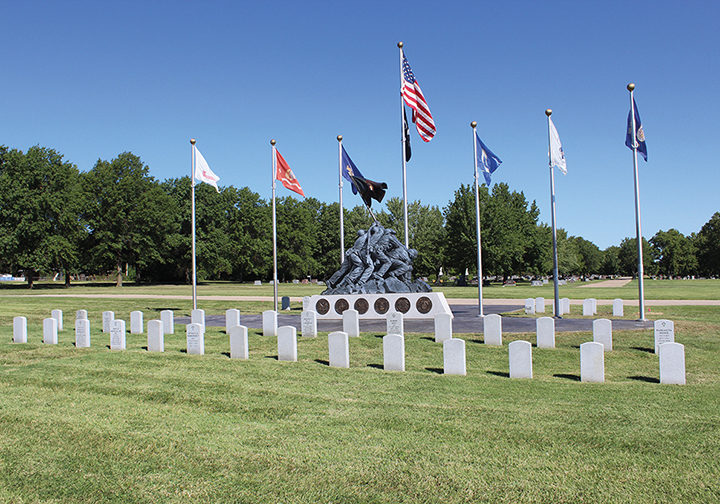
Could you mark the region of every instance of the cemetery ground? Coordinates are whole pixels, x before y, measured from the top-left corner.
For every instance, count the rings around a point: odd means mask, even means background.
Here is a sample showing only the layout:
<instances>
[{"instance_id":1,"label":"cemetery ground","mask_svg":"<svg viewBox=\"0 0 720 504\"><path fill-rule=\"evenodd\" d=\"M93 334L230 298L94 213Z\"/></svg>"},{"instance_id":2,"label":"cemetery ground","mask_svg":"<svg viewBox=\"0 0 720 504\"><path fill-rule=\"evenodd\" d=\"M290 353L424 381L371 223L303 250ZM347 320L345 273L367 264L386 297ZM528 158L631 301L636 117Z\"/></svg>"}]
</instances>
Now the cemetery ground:
<instances>
[{"instance_id":1,"label":"cemetery ground","mask_svg":"<svg viewBox=\"0 0 720 504\"><path fill-rule=\"evenodd\" d=\"M660 385L652 331L614 331L613 350L605 355L605 383L580 383L579 345L592 339L592 333L556 333L556 349L533 349L533 379L509 379L507 343L517 340L535 341L535 334L503 334L503 347L484 346L482 334L455 334L467 343L467 376L444 376L442 347L431 334L406 334L406 372L383 371L382 333L365 333L350 339L350 369L328 367L327 332L314 339L298 337L298 362L277 361L277 340L251 328L249 360L229 359L229 340L223 328L207 327L204 356L186 354L185 328L176 323L175 334L165 336L165 353L148 353L147 334L127 334L127 351L111 351L109 334L101 333L101 311L111 310L128 322L131 310L143 310L146 322L173 307L177 316L189 315L191 304L185 299L136 297L146 295L187 296L188 286L109 288L90 286L56 289L39 287L32 292L0 287L0 502L303 502L604 502L720 502L720 306L655 306L646 316L674 320L676 341L685 345L687 386ZM679 299L720 299L720 281L694 281L667 287ZM268 302L200 299L199 306L211 314L238 307L244 315L268 309ZM65 322L58 345L42 344L42 320L55 308L63 309ZM200 296L268 296L273 288L254 294L250 286L200 285ZM485 288L485 297L552 297L552 284L546 293L543 287ZM74 347L74 316L77 309L89 310L92 348ZM619 289L560 292L563 297L632 298L633 283ZM12 344L12 316L28 317L28 344ZM43 295L88 292L93 295L130 294L129 298L44 297ZM298 296L315 293L306 286L280 285L280 295ZM654 281L646 281L647 299L673 299L653 297ZM477 296L477 289L469 288L467 297ZM445 287L448 298L458 292Z\"/></svg>"}]
</instances>

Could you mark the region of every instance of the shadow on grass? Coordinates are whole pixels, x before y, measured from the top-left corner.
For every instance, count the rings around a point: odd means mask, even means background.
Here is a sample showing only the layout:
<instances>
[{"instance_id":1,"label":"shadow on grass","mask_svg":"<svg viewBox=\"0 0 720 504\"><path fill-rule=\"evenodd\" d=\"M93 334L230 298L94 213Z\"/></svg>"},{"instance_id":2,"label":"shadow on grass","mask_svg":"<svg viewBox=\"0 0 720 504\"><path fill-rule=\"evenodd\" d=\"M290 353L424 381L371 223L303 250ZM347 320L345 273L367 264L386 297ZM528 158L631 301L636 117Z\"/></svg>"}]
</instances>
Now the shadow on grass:
<instances>
[{"instance_id":1,"label":"shadow on grass","mask_svg":"<svg viewBox=\"0 0 720 504\"><path fill-rule=\"evenodd\" d=\"M147 351L148 351L148 347L146 346L142 346L141 349Z\"/></svg>"},{"instance_id":2,"label":"shadow on grass","mask_svg":"<svg viewBox=\"0 0 720 504\"><path fill-rule=\"evenodd\" d=\"M221 352L221 355L225 356L229 358L231 358L231 354L228 352Z\"/></svg>"},{"instance_id":3,"label":"shadow on grass","mask_svg":"<svg viewBox=\"0 0 720 504\"><path fill-rule=\"evenodd\" d=\"M487 374L489 374L501 377L508 378L510 377L510 374L507 372L488 371L487 371Z\"/></svg>"},{"instance_id":4,"label":"shadow on grass","mask_svg":"<svg viewBox=\"0 0 720 504\"><path fill-rule=\"evenodd\" d=\"M265 356L266 359L270 359L279 360L279 356L277 355L271 355L269 356Z\"/></svg>"},{"instance_id":5,"label":"shadow on grass","mask_svg":"<svg viewBox=\"0 0 720 504\"><path fill-rule=\"evenodd\" d=\"M570 374L553 374L554 377L566 379L574 381L581 381L581 377L580 375Z\"/></svg>"},{"instance_id":6,"label":"shadow on grass","mask_svg":"<svg viewBox=\"0 0 720 504\"><path fill-rule=\"evenodd\" d=\"M484 344L484 339L470 339L469 342L479 344Z\"/></svg>"},{"instance_id":7,"label":"shadow on grass","mask_svg":"<svg viewBox=\"0 0 720 504\"><path fill-rule=\"evenodd\" d=\"M650 383L660 383L660 381L658 378L643 376L639 376L635 375L637 376L628 376L628 379L632 380L645 382Z\"/></svg>"},{"instance_id":8,"label":"shadow on grass","mask_svg":"<svg viewBox=\"0 0 720 504\"><path fill-rule=\"evenodd\" d=\"M182 309L183 308L171 307L161 307L159 308L146 308L146 309L157 312L160 312L168 310L173 311L181 311Z\"/></svg>"},{"instance_id":9,"label":"shadow on grass","mask_svg":"<svg viewBox=\"0 0 720 504\"><path fill-rule=\"evenodd\" d=\"M384 370L384 365L380 364L368 364L367 367L383 370Z\"/></svg>"},{"instance_id":10,"label":"shadow on grass","mask_svg":"<svg viewBox=\"0 0 720 504\"><path fill-rule=\"evenodd\" d=\"M655 352L653 348L634 347L629 347L634 350L650 353L654 353Z\"/></svg>"},{"instance_id":11,"label":"shadow on grass","mask_svg":"<svg viewBox=\"0 0 720 504\"><path fill-rule=\"evenodd\" d=\"M444 374L444 369L442 368L426 367L425 369L428 371L438 374Z\"/></svg>"},{"instance_id":12,"label":"shadow on grass","mask_svg":"<svg viewBox=\"0 0 720 504\"><path fill-rule=\"evenodd\" d=\"M426 336L420 338L426 340L433 342L435 342L435 338Z\"/></svg>"}]
</instances>

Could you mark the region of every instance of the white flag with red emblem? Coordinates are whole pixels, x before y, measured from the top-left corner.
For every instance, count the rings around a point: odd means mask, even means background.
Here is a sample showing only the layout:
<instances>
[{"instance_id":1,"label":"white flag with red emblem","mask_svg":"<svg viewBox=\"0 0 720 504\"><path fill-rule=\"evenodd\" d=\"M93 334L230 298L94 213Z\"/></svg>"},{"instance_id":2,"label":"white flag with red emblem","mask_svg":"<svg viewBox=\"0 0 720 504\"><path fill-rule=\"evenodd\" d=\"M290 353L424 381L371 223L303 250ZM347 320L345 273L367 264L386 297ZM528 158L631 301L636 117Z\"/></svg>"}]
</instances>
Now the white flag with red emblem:
<instances>
[{"instance_id":1,"label":"white flag with red emblem","mask_svg":"<svg viewBox=\"0 0 720 504\"><path fill-rule=\"evenodd\" d=\"M210 169L208 164L196 146L193 146L195 150L195 170L194 177L196 179L214 186L219 194L219 189L217 183L219 181L219 177Z\"/></svg>"}]
</instances>

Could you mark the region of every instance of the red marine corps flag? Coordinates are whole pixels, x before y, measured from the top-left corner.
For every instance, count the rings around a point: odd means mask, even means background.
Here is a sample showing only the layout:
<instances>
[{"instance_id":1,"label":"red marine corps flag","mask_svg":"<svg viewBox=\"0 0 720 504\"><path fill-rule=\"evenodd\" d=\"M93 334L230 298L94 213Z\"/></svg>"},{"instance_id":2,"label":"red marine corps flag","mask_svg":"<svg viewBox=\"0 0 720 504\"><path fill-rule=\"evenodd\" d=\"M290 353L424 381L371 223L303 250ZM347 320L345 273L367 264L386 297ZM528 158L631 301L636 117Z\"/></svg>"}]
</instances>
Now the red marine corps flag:
<instances>
[{"instance_id":1,"label":"red marine corps flag","mask_svg":"<svg viewBox=\"0 0 720 504\"><path fill-rule=\"evenodd\" d=\"M304 193L298 181L294 175L288 164L281 154L276 149L276 179L280 181L284 187L299 194L304 197L305 197Z\"/></svg>"}]
</instances>

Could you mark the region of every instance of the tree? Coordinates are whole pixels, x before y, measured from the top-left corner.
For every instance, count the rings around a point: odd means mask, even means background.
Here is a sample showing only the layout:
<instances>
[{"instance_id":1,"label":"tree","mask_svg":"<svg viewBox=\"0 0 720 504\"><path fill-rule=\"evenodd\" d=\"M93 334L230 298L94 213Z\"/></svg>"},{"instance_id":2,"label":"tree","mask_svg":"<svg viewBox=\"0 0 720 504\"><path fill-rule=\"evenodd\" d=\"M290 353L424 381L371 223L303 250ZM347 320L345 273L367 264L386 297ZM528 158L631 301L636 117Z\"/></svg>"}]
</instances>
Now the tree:
<instances>
[{"instance_id":1,"label":"tree","mask_svg":"<svg viewBox=\"0 0 720 504\"><path fill-rule=\"evenodd\" d=\"M638 267L637 242L635 238L625 238L621 243L618 252L618 260L620 268L620 273L623 275L637 277ZM644 238L642 239L643 253L643 269L645 275L654 275L656 268L652 261L652 250L648 241Z\"/></svg>"},{"instance_id":2,"label":"tree","mask_svg":"<svg viewBox=\"0 0 720 504\"><path fill-rule=\"evenodd\" d=\"M698 268L701 274L708 276L720 276L720 212L716 212L707 223L703 225L696 238Z\"/></svg>"},{"instance_id":3,"label":"tree","mask_svg":"<svg viewBox=\"0 0 720 504\"><path fill-rule=\"evenodd\" d=\"M622 269L620 263L618 256L620 250L618 246L610 246L602 252L603 256L602 260L602 264L600 272L605 275L616 275L621 274Z\"/></svg>"},{"instance_id":4,"label":"tree","mask_svg":"<svg viewBox=\"0 0 720 504\"><path fill-rule=\"evenodd\" d=\"M579 269L578 273L584 275L598 274L601 271L603 259L603 252L593 243L580 237L571 237L570 240L572 240L576 246L580 261L579 262Z\"/></svg>"},{"instance_id":5,"label":"tree","mask_svg":"<svg viewBox=\"0 0 720 504\"><path fill-rule=\"evenodd\" d=\"M460 188L455 192L455 197L444 210L447 245L445 249L445 263L456 271L462 272L466 269L477 273L477 244L475 196L472 186L461 184ZM481 226L482 222L483 209L487 206L489 198L487 188L481 185L480 190ZM483 242L483 261L487 260L484 248L484 230L481 228L481 238Z\"/></svg>"},{"instance_id":6,"label":"tree","mask_svg":"<svg viewBox=\"0 0 720 504\"><path fill-rule=\"evenodd\" d=\"M236 279L241 280L248 278L253 280L267 278L272 271L272 224L271 209L266 201L261 199L259 195L245 187L235 192L235 209L230 218L229 227L230 238L233 244L233 275Z\"/></svg>"},{"instance_id":7,"label":"tree","mask_svg":"<svg viewBox=\"0 0 720 504\"><path fill-rule=\"evenodd\" d=\"M669 277L678 276L686 276L696 273L698 264L695 254L695 248L691 240L675 229L670 229L666 231L659 230L650 240L660 273Z\"/></svg>"},{"instance_id":8,"label":"tree","mask_svg":"<svg viewBox=\"0 0 720 504\"><path fill-rule=\"evenodd\" d=\"M87 243L87 251L92 264L101 271L115 270L117 277L116 285L121 287L123 266L132 265L140 272L151 264L164 262L167 257L168 243L166 238L173 235L176 223L173 217L177 210L173 201L149 173L149 168L136 156L126 151L110 162L98 160L92 170L84 176L84 186L88 203L86 216L90 233Z\"/></svg>"},{"instance_id":9,"label":"tree","mask_svg":"<svg viewBox=\"0 0 720 504\"><path fill-rule=\"evenodd\" d=\"M63 156L54 150L37 146L31 147L26 154L14 149L9 151L3 146L0 150L0 185L3 189L0 195L0 231L2 235L0 246L4 257L14 271L23 270L31 289L35 272L65 272L66 285L69 285L69 271L78 267L79 253L79 244L85 232L81 216L83 202L79 182L79 173L76 166L63 160Z\"/></svg>"},{"instance_id":10,"label":"tree","mask_svg":"<svg viewBox=\"0 0 720 504\"><path fill-rule=\"evenodd\" d=\"M316 205L317 200L300 202L291 196L278 199L277 210L277 251L278 279L284 281L297 278L311 276L320 270L320 266L316 258L319 251L317 225L311 208Z\"/></svg>"}]
</instances>

